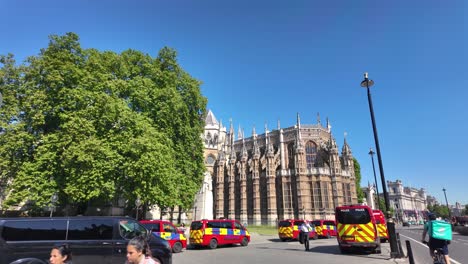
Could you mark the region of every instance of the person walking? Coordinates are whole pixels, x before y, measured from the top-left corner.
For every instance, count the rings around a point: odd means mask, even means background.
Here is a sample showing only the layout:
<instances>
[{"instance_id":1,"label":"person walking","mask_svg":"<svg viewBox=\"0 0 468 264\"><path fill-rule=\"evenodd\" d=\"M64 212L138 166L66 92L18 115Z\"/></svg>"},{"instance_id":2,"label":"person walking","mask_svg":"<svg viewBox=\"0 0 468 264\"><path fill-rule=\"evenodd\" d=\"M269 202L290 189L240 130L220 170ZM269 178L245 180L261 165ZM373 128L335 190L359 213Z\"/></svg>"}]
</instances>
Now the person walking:
<instances>
[{"instance_id":1,"label":"person walking","mask_svg":"<svg viewBox=\"0 0 468 264\"><path fill-rule=\"evenodd\" d=\"M65 244L58 246L54 246L51 251L49 260L50 264L71 264L72 256L71 250L67 244Z\"/></svg>"},{"instance_id":2,"label":"person walking","mask_svg":"<svg viewBox=\"0 0 468 264\"><path fill-rule=\"evenodd\" d=\"M127 260L124 264L159 264L161 263L157 260L152 258L150 249L147 241L145 237L139 236L132 238L128 243L127 248Z\"/></svg>"},{"instance_id":3,"label":"person walking","mask_svg":"<svg viewBox=\"0 0 468 264\"><path fill-rule=\"evenodd\" d=\"M311 230L312 229L308 221L306 220L304 220L304 221L300 227L300 236L305 247L305 250L308 251L309 249L309 233Z\"/></svg>"}]
</instances>

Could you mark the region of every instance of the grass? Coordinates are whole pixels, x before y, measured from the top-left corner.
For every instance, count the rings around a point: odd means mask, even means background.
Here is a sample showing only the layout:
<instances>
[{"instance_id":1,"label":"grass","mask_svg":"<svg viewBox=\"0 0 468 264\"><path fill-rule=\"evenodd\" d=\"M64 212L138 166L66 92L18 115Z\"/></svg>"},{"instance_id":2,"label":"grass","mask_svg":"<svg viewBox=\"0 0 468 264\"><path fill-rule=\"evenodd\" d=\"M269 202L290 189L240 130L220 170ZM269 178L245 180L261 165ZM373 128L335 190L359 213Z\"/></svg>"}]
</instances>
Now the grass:
<instances>
[{"instance_id":1,"label":"grass","mask_svg":"<svg viewBox=\"0 0 468 264\"><path fill-rule=\"evenodd\" d=\"M257 233L261 235L276 235L278 234L278 230L276 226L255 226L251 225L253 226L247 226L248 231L251 232Z\"/></svg>"}]
</instances>

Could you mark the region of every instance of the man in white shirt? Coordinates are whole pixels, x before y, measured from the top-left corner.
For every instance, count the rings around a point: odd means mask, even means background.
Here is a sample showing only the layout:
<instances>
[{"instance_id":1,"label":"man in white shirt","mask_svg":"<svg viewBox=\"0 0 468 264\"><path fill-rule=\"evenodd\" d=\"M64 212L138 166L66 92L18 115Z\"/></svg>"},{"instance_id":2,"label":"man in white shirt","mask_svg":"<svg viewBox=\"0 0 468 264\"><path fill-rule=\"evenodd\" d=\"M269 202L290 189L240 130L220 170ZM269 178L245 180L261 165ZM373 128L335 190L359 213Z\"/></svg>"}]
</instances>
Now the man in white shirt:
<instances>
[{"instance_id":1,"label":"man in white shirt","mask_svg":"<svg viewBox=\"0 0 468 264\"><path fill-rule=\"evenodd\" d=\"M303 239L303 243L305 247L305 250L308 251L309 249L309 233L311 230L312 229L307 220L304 220L303 224L300 226L301 238Z\"/></svg>"}]
</instances>

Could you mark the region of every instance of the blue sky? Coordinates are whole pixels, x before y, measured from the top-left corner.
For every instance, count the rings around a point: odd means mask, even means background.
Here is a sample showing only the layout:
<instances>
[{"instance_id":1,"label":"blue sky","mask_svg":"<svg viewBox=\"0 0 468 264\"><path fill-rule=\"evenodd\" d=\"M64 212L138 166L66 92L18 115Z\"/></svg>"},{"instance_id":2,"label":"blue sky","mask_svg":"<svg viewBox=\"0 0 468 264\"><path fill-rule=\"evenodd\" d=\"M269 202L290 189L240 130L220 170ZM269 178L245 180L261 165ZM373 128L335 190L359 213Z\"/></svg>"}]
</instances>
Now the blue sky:
<instances>
[{"instance_id":1,"label":"blue sky","mask_svg":"<svg viewBox=\"0 0 468 264\"><path fill-rule=\"evenodd\" d=\"M237 131L239 124L249 135L254 125L261 134L267 122L269 129L276 128L278 118L282 127L293 126L299 112L302 123L315 124L318 111L324 124L326 116L330 119L334 135L341 149L345 131L354 155L360 162L363 176L362 183L373 182L372 167L368 152L371 145L375 150L366 90L359 85L366 70L375 83L371 90L386 180L402 180L404 185L425 189L444 203L442 188L446 187L449 203L459 202L467 204L468 122L466 103L468 96L468 79L465 74L468 68L467 41L467 6L462 0L444 1L254 1L194 1L184 0L162 1L52 1L0 0L0 54L13 53L20 62L30 55L35 55L48 44L48 35L75 32L80 36L82 47L119 52L131 48L155 56L160 48L167 46L177 49L179 62L186 71L203 82L202 91L209 101L208 106L225 125L231 117Z\"/></svg>"}]
</instances>

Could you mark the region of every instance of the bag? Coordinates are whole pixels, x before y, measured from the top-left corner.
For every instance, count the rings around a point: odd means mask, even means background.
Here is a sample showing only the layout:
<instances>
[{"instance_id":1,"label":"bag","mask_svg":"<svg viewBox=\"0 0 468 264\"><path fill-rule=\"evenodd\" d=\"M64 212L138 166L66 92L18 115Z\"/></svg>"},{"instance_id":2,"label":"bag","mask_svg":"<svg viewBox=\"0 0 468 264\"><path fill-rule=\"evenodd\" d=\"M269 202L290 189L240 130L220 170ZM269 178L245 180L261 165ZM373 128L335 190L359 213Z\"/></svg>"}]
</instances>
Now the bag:
<instances>
[{"instance_id":1,"label":"bag","mask_svg":"<svg viewBox=\"0 0 468 264\"><path fill-rule=\"evenodd\" d=\"M433 220L429 222L428 229L428 233L431 238L433 238L441 240L445 240L449 241L452 240L452 227L450 223L443 221Z\"/></svg>"}]
</instances>

